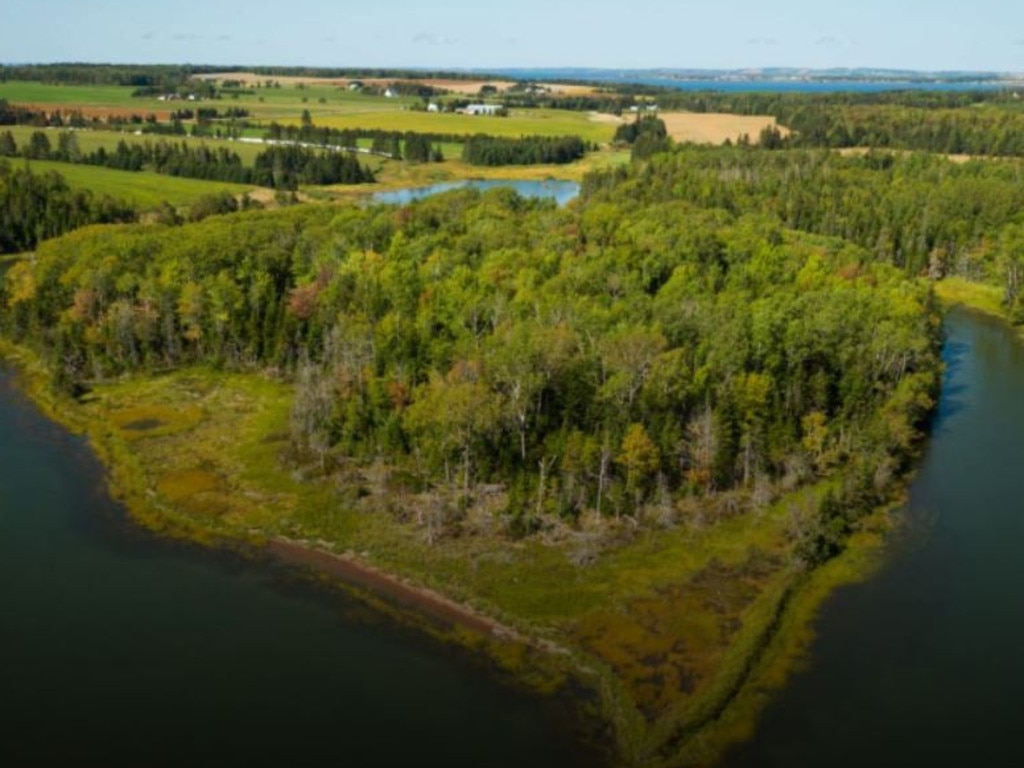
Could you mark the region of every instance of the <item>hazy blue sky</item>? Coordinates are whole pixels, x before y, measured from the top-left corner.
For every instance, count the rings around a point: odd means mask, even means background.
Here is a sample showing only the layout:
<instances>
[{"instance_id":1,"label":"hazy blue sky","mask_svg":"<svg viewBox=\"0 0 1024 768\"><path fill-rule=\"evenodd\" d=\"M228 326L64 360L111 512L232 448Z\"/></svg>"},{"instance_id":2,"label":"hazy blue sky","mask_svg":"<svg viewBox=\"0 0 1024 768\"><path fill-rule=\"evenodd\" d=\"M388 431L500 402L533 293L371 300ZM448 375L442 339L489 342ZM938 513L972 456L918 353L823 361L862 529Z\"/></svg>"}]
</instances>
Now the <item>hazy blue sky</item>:
<instances>
[{"instance_id":1,"label":"hazy blue sky","mask_svg":"<svg viewBox=\"0 0 1024 768\"><path fill-rule=\"evenodd\" d=\"M863 0L838 3L827 0L586 0L511 0L502 4L483 0L275 0L6 0L0 32L0 60L10 62L75 61L466 67L543 66L739 68L765 66L859 66L901 68L1024 71L1024 3L1019 0Z\"/></svg>"}]
</instances>

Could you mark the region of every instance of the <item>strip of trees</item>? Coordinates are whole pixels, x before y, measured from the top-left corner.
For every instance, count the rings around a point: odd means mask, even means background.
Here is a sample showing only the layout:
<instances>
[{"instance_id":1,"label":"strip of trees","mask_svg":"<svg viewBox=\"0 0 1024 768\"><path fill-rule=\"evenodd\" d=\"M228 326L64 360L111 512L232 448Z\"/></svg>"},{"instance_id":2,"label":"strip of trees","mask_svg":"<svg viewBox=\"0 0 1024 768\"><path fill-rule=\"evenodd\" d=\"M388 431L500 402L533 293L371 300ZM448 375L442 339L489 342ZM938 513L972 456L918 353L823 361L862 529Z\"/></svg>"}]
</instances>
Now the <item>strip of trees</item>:
<instances>
[{"instance_id":1,"label":"strip of trees","mask_svg":"<svg viewBox=\"0 0 1024 768\"><path fill-rule=\"evenodd\" d=\"M553 137L535 136L516 138L496 137L479 134L466 138L463 145L462 160L472 165L489 166L545 164L567 164L582 158L586 153L588 146L581 138L574 136Z\"/></svg>"},{"instance_id":2,"label":"strip of trees","mask_svg":"<svg viewBox=\"0 0 1024 768\"><path fill-rule=\"evenodd\" d=\"M373 172L351 155L343 152L320 152L298 146L272 146L257 154L252 168L244 166L238 154L225 148L162 141L129 143L121 140L112 152L102 147L86 154L80 150L76 135L72 132L59 132L57 146L53 146L47 134L41 131L34 132L20 152L10 131L0 134L0 156L21 156L30 159L88 164L126 171L148 170L165 175L263 186L284 190L294 190L301 184L319 185L373 183Z\"/></svg>"},{"instance_id":3,"label":"strip of trees","mask_svg":"<svg viewBox=\"0 0 1024 768\"><path fill-rule=\"evenodd\" d=\"M26 168L16 168L0 159L0 253L18 253L32 250L42 240L60 235L88 224L133 222L137 217L135 209L127 204L107 196L97 196L88 191L70 188L62 177L55 173L37 174Z\"/></svg>"}]
</instances>

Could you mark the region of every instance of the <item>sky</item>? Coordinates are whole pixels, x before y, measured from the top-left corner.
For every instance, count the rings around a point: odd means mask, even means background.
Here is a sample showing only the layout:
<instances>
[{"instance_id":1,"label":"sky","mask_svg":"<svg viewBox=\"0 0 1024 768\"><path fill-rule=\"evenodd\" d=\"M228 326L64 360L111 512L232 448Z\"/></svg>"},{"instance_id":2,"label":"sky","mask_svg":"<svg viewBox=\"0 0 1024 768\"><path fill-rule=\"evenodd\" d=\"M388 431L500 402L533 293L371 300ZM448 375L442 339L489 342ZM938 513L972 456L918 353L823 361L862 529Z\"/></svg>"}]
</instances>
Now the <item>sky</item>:
<instances>
[{"instance_id":1,"label":"sky","mask_svg":"<svg viewBox=\"0 0 1024 768\"><path fill-rule=\"evenodd\" d=\"M1024 3L1017 0L846 0L780 0L512 0L502 4L480 0L275 0L6 0L0 32L0 61L11 63L70 61L103 62L457 68L550 67L737 69L780 66L815 68L843 67L1024 72Z\"/></svg>"}]
</instances>

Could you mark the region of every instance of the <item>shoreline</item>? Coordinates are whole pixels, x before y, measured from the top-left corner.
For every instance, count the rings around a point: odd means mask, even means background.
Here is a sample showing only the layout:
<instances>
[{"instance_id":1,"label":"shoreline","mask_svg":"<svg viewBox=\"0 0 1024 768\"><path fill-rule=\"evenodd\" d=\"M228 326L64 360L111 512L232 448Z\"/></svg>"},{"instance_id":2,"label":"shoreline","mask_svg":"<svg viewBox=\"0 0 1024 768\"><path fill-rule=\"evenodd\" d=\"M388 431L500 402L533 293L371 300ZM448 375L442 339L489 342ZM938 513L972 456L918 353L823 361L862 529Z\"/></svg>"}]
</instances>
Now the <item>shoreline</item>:
<instances>
[{"instance_id":1,"label":"shoreline","mask_svg":"<svg viewBox=\"0 0 1024 768\"><path fill-rule=\"evenodd\" d=\"M375 596L392 602L401 610L412 610L426 617L491 638L521 643L533 646L538 645L510 627L477 611L466 604L455 601L432 589L413 584L395 575L363 561L350 554L335 554L309 542L281 537L272 537L262 549L275 558L288 564L311 569L316 573L331 576L347 586L366 591Z\"/></svg>"},{"instance_id":2,"label":"shoreline","mask_svg":"<svg viewBox=\"0 0 1024 768\"><path fill-rule=\"evenodd\" d=\"M709 690L695 699L685 700L654 722L643 720L612 670L599 661L527 631L521 631L430 588L369 563L351 552L330 553L315 541L243 531L225 532L204 526L154 501L137 457L125 449L105 423L81 412L69 398L50 392L47 368L32 351L0 338L0 358L18 372L19 386L47 417L85 436L108 472L107 483L111 496L122 503L132 521L155 533L213 548L225 547L257 557L263 556L326 578L370 606L445 643L452 643L493 663L523 686L545 696L567 684L580 684L596 696L596 713L581 701L578 714L588 731L604 733L596 742L614 765L715 766L730 746L747 738L757 723L758 713L804 656L813 636L813 619L834 589L869 576L881 542L875 532L856 536L843 554L809 573L766 622L755 619L727 649L727 661L739 667L720 669Z\"/></svg>"}]
</instances>

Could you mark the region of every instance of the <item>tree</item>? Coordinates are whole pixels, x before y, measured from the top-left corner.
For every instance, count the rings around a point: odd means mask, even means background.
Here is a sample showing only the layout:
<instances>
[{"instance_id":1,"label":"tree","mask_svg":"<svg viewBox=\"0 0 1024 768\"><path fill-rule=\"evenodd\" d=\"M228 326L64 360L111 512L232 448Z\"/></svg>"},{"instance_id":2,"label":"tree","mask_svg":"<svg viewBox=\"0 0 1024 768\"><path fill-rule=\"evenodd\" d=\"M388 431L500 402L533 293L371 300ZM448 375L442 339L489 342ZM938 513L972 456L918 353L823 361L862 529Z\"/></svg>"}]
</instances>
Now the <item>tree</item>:
<instances>
[{"instance_id":1,"label":"tree","mask_svg":"<svg viewBox=\"0 0 1024 768\"><path fill-rule=\"evenodd\" d=\"M17 144L11 131L5 131L0 134L0 156L12 157L17 155Z\"/></svg>"},{"instance_id":2,"label":"tree","mask_svg":"<svg viewBox=\"0 0 1024 768\"><path fill-rule=\"evenodd\" d=\"M414 401L406 410L405 420L410 432L416 435L419 446L426 452L439 457L443 464L446 481L450 483L452 479L450 461L453 455L460 455L462 461L463 491L468 492L471 483L473 446L478 439L491 433L500 422L501 408L500 399L486 385L479 376L479 366L471 361L463 361L454 367L446 378L436 372L432 373L428 382L417 390Z\"/></svg>"},{"instance_id":3,"label":"tree","mask_svg":"<svg viewBox=\"0 0 1024 768\"><path fill-rule=\"evenodd\" d=\"M637 507L648 493L650 485L660 466L660 456L656 446L649 436L644 426L639 423L633 423L628 428L623 439L617 461L626 471L626 484L627 492L631 493Z\"/></svg>"},{"instance_id":4,"label":"tree","mask_svg":"<svg viewBox=\"0 0 1024 768\"><path fill-rule=\"evenodd\" d=\"M24 150L25 156L31 159L38 159L43 160L48 158L51 152L51 144L46 134L41 131L36 131L31 134L29 144Z\"/></svg>"}]
</instances>

